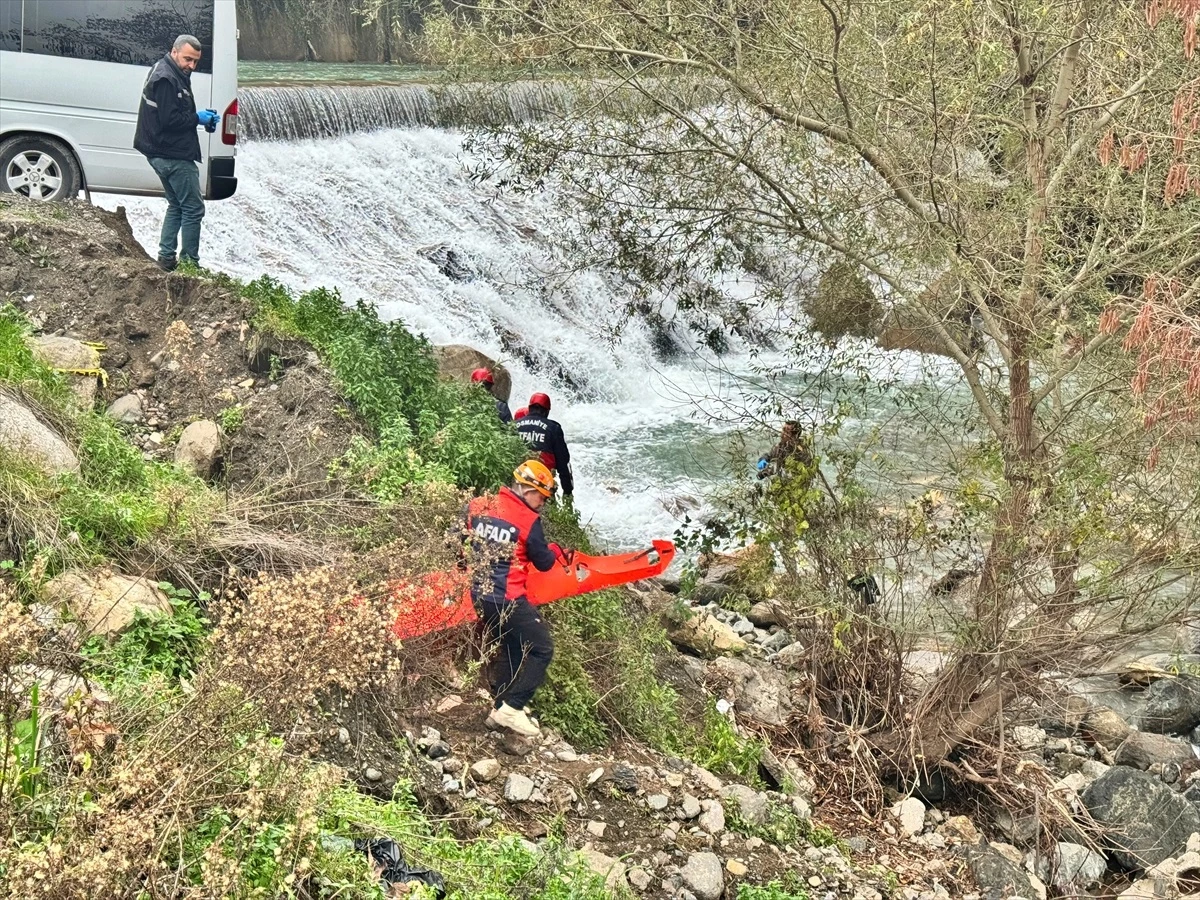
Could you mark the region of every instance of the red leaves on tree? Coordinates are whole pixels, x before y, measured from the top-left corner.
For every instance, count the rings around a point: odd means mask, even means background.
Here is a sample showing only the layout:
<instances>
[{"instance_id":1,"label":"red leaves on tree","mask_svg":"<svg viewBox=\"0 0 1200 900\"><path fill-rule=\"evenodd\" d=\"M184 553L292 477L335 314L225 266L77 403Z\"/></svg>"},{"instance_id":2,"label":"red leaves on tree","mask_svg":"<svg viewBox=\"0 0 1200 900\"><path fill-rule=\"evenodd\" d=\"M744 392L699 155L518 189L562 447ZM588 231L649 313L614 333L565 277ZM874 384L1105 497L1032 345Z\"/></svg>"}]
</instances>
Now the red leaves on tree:
<instances>
[{"instance_id":1,"label":"red leaves on tree","mask_svg":"<svg viewBox=\"0 0 1200 900\"><path fill-rule=\"evenodd\" d=\"M1197 26L1200 21L1200 0L1149 0L1146 9L1146 18L1148 25L1152 28L1156 27L1164 13L1182 22L1184 30L1183 39L1185 58L1192 59L1197 43Z\"/></svg>"}]
</instances>

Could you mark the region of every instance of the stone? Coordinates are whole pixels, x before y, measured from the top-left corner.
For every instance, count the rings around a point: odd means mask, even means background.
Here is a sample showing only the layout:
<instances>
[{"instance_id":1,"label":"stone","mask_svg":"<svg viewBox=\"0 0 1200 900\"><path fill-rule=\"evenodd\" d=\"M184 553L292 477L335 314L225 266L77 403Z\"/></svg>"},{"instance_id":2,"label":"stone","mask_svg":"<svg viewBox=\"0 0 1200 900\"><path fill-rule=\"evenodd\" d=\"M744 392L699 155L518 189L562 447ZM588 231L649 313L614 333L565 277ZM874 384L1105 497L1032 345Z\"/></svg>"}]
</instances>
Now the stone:
<instances>
[{"instance_id":1,"label":"stone","mask_svg":"<svg viewBox=\"0 0 1200 900\"><path fill-rule=\"evenodd\" d=\"M783 622L777 605L769 601L761 601L752 605L747 615L750 622L761 628L768 628L773 625L782 625Z\"/></svg>"},{"instance_id":2,"label":"stone","mask_svg":"<svg viewBox=\"0 0 1200 900\"><path fill-rule=\"evenodd\" d=\"M1126 869L1139 870L1153 866L1183 851L1190 835L1200 831L1200 810L1151 775L1128 767L1117 766L1088 786L1081 798L1093 818L1104 832L1104 840L1114 860Z\"/></svg>"},{"instance_id":3,"label":"stone","mask_svg":"<svg viewBox=\"0 0 1200 900\"><path fill-rule=\"evenodd\" d=\"M4 392L0 390L0 448L25 457L39 469L51 475L80 472L80 465L77 456L60 436L51 428L43 422L25 405Z\"/></svg>"},{"instance_id":4,"label":"stone","mask_svg":"<svg viewBox=\"0 0 1200 900\"><path fill-rule=\"evenodd\" d=\"M138 394L130 393L120 397L109 406L106 412L107 417L121 424L134 425L141 423L145 417L142 399Z\"/></svg>"},{"instance_id":5,"label":"stone","mask_svg":"<svg viewBox=\"0 0 1200 900\"><path fill-rule=\"evenodd\" d=\"M1200 677L1188 674L1182 674L1172 678L1163 678L1152 683L1142 694L1145 707L1138 721L1139 727L1144 731L1150 731L1162 734L1185 734L1200 724Z\"/></svg>"},{"instance_id":6,"label":"stone","mask_svg":"<svg viewBox=\"0 0 1200 900\"><path fill-rule=\"evenodd\" d=\"M1072 888L1088 888L1103 878L1107 870L1107 859L1101 854L1090 848L1075 843L1059 842L1056 847L1052 879L1053 885L1061 889Z\"/></svg>"},{"instance_id":7,"label":"stone","mask_svg":"<svg viewBox=\"0 0 1200 900\"><path fill-rule=\"evenodd\" d=\"M506 402L510 399L512 382L510 373L504 366L472 347L458 344L436 345L432 349L438 367L439 375L443 378L470 384L471 373L478 368L485 368L492 372L494 383L492 390L493 396Z\"/></svg>"},{"instance_id":8,"label":"stone","mask_svg":"<svg viewBox=\"0 0 1200 900\"><path fill-rule=\"evenodd\" d=\"M607 828L607 823L601 821L594 820L587 822L586 829L588 834L596 838L602 838Z\"/></svg>"},{"instance_id":9,"label":"stone","mask_svg":"<svg viewBox=\"0 0 1200 900\"><path fill-rule=\"evenodd\" d=\"M790 645L793 641L792 637L786 630L780 629L761 642L763 649L769 653L775 653L780 651Z\"/></svg>"},{"instance_id":10,"label":"stone","mask_svg":"<svg viewBox=\"0 0 1200 900\"><path fill-rule=\"evenodd\" d=\"M662 794L652 794L647 797L646 801L649 808L654 811L661 811L666 809L670 802L669 796Z\"/></svg>"},{"instance_id":11,"label":"stone","mask_svg":"<svg viewBox=\"0 0 1200 900\"><path fill-rule=\"evenodd\" d=\"M679 811L679 817L686 821L696 818L701 813L701 805L699 800L695 797L691 795L685 795L681 803Z\"/></svg>"},{"instance_id":12,"label":"stone","mask_svg":"<svg viewBox=\"0 0 1200 900\"><path fill-rule=\"evenodd\" d=\"M797 795L791 798L791 806L793 813L801 823L807 823L811 820L812 810L810 803L805 797Z\"/></svg>"},{"instance_id":13,"label":"stone","mask_svg":"<svg viewBox=\"0 0 1200 900\"><path fill-rule=\"evenodd\" d=\"M1132 729L1122 716L1108 707L1096 707L1085 716L1082 723L1082 730L1095 743L1109 750L1115 750L1128 736Z\"/></svg>"},{"instance_id":14,"label":"stone","mask_svg":"<svg viewBox=\"0 0 1200 900\"><path fill-rule=\"evenodd\" d=\"M1114 762L1119 766L1126 766L1146 770L1157 764L1168 764L1173 763L1180 766L1196 762L1196 758L1189 743L1160 734L1132 731L1116 750L1114 756Z\"/></svg>"},{"instance_id":15,"label":"stone","mask_svg":"<svg viewBox=\"0 0 1200 900\"><path fill-rule=\"evenodd\" d=\"M470 766L470 773L474 781L482 783L488 783L495 780L501 774L501 765L496 759L490 758L477 761Z\"/></svg>"},{"instance_id":16,"label":"stone","mask_svg":"<svg viewBox=\"0 0 1200 900\"><path fill-rule=\"evenodd\" d=\"M679 870L684 886L694 894L698 900L720 900L724 890L724 876L720 859L713 853L705 851L690 854L685 865Z\"/></svg>"},{"instance_id":17,"label":"stone","mask_svg":"<svg viewBox=\"0 0 1200 900\"><path fill-rule=\"evenodd\" d=\"M643 892L647 891L650 887L652 883L652 878L648 872L642 867L633 867L627 873L627 878L631 886L637 890Z\"/></svg>"},{"instance_id":18,"label":"stone","mask_svg":"<svg viewBox=\"0 0 1200 900\"><path fill-rule=\"evenodd\" d=\"M98 371L100 367L100 356L97 350L78 340L64 336L46 335L32 338L29 343L34 356L44 364L63 373L80 408L89 409L94 405L99 385L97 375L83 375L71 370L88 371Z\"/></svg>"},{"instance_id":19,"label":"stone","mask_svg":"<svg viewBox=\"0 0 1200 900\"><path fill-rule=\"evenodd\" d=\"M207 480L218 474L222 460L221 435L219 426L211 420L199 420L188 425L181 434L175 453L175 462L180 468L200 478Z\"/></svg>"},{"instance_id":20,"label":"stone","mask_svg":"<svg viewBox=\"0 0 1200 900\"><path fill-rule=\"evenodd\" d=\"M462 761L455 757L447 757L442 760L443 771L452 775L456 775L461 772L464 766Z\"/></svg>"},{"instance_id":21,"label":"stone","mask_svg":"<svg viewBox=\"0 0 1200 900\"><path fill-rule=\"evenodd\" d=\"M700 828L705 832L712 835L718 835L725 830L726 825L724 808L718 800L707 800L702 803L703 810L697 821Z\"/></svg>"},{"instance_id":22,"label":"stone","mask_svg":"<svg viewBox=\"0 0 1200 900\"><path fill-rule=\"evenodd\" d=\"M52 579L43 586L43 595L47 602L66 608L87 628L89 633L109 637L119 635L131 625L139 612L150 615L169 615L174 610L165 594L154 584L146 580L103 571L90 573L67 571Z\"/></svg>"},{"instance_id":23,"label":"stone","mask_svg":"<svg viewBox=\"0 0 1200 900\"><path fill-rule=\"evenodd\" d=\"M720 791L722 800L733 805L736 809L736 817L748 825L759 826L767 824L770 820L770 808L766 796L744 785L738 784L729 784Z\"/></svg>"},{"instance_id":24,"label":"stone","mask_svg":"<svg viewBox=\"0 0 1200 900\"><path fill-rule=\"evenodd\" d=\"M746 876L749 870L745 863L734 859L730 859L726 861L725 869L730 875L736 878L740 878Z\"/></svg>"},{"instance_id":25,"label":"stone","mask_svg":"<svg viewBox=\"0 0 1200 900\"><path fill-rule=\"evenodd\" d=\"M794 711L791 698L791 687L786 676L773 666L761 662L723 657L715 660L708 667L709 679L717 693L723 694L732 701L736 710L754 720L768 726L783 726L790 720Z\"/></svg>"},{"instance_id":26,"label":"stone","mask_svg":"<svg viewBox=\"0 0 1200 900\"><path fill-rule=\"evenodd\" d=\"M713 657L723 654L734 654L743 652L747 646L746 641L736 635L731 627L707 613L698 613L668 631L668 637L675 644L704 656Z\"/></svg>"},{"instance_id":27,"label":"stone","mask_svg":"<svg viewBox=\"0 0 1200 900\"><path fill-rule=\"evenodd\" d=\"M723 600L733 592L733 588L726 584L718 582L703 582L695 586L692 596L692 602L698 606L713 604L720 606Z\"/></svg>"},{"instance_id":28,"label":"stone","mask_svg":"<svg viewBox=\"0 0 1200 900\"><path fill-rule=\"evenodd\" d=\"M894 805L891 809L893 816L898 820L902 833L908 836L913 836L921 833L924 828L926 812L926 807L920 799L915 797L908 797Z\"/></svg>"},{"instance_id":29,"label":"stone","mask_svg":"<svg viewBox=\"0 0 1200 900\"><path fill-rule=\"evenodd\" d=\"M380 770L374 767L369 766L364 769L363 775L369 782L378 782L382 780L384 774Z\"/></svg>"},{"instance_id":30,"label":"stone","mask_svg":"<svg viewBox=\"0 0 1200 900\"><path fill-rule=\"evenodd\" d=\"M1039 830L1039 821L1034 815L1022 815L1015 817L1006 809L999 809L996 814L994 822L997 830L1016 845L1027 846L1037 841Z\"/></svg>"},{"instance_id":31,"label":"stone","mask_svg":"<svg viewBox=\"0 0 1200 900\"><path fill-rule=\"evenodd\" d=\"M1016 897L1029 897L1032 886L1029 878L1022 868L1019 862L1014 862L989 845L984 844L976 846L962 846L959 851L966 860L968 869L980 889L983 900L1009 900Z\"/></svg>"},{"instance_id":32,"label":"stone","mask_svg":"<svg viewBox=\"0 0 1200 900\"><path fill-rule=\"evenodd\" d=\"M630 766L624 763L615 763L605 774L605 781L611 783L619 790L626 793L635 793L639 787L637 772Z\"/></svg>"},{"instance_id":33,"label":"stone","mask_svg":"<svg viewBox=\"0 0 1200 900\"><path fill-rule=\"evenodd\" d=\"M798 641L793 641L775 654L771 659L772 663L776 666L783 669L798 670L803 669L807 660L807 653L805 645Z\"/></svg>"},{"instance_id":34,"label":"stone","mask_svg":"<svg viewBox=\"0 0 1200 900\"><path fill-rule=\"evenodd\" d=\"M733 620L731 626L735 634L744 638L754 633L755 628L747 619L738 617Z\"/></svg>"},{"instance_id":35,"label":"stone","mask_svg":"<svg viewBox=\"0 0 1200 900\"><path fill-rule=\"evenodd\" d=\"M431 759L442 759L448 757L451 752L450 746L444 741L438 740L429 745L426 749L427 756Z\"/></svg>"},{"instance_id":36,"label":"stone","mask_svg":"<svg viewBox=\"0 0 1200 900\"><path fill-rule=\"evenodd\" d=\"M1014 742L1020 750L1027 751L1040 750L1047 743L1047 734L1042 728L1034 726L1019 725L1011 728L1011 736Z\"/></svg>"},{"instance_id":37,"label":"stone","mask_svg":"<svg viewBox=\"0 0 1200 900\"><path fill-rule=\"evenodd\" d=\"M527 777L518 773L511 773L505 781L503 792L504 798L510 802L519 803L528 801L531 797L535 787L533 781Z\"/></svg>"},{"instance_id":38,"label":"stone","mask_svg":"<svg viewBox=\"0 0 1200 900\"><path fill-rule=\"evenodd\" d=\"M713 793L719 792L723 785L722 780L716 775L703 767L697 766L693 766L691 770L692 777L694 778L709 791Z\"/></svg>"},{"instance_id":39,"label":"stone","mask_svg":"<svg viewBox=\"0 0 1200 900\"><path fill-rule=\"evenodd\" d=\"M590 870L604 878L606 887L610 890L614 890L625 883L625 865L619 860L599 852L589 845L585 846L577 852L578 856Z\"/></svg>"}]
</instances>

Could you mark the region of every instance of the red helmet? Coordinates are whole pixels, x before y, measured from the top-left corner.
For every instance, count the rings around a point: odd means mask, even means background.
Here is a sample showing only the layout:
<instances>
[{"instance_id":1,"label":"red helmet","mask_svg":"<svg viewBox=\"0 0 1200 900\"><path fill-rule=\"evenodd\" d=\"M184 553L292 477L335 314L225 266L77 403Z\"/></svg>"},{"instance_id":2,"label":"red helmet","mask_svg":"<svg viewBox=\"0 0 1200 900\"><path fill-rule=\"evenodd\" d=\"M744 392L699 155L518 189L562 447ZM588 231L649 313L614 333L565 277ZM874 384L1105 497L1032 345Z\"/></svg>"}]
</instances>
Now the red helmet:
<instances>
[{"instance_id":1,"label":"red helmet","mask_svg":"<svg viewBox=\"0 0 1200 900\"><path fill-rule=\"evenodd\" d=\"M513 412L513 417L514 421L518 421L522 419L527 416L529 411L527 407L522 407Z\"/></svg>"},{"instance_id":2,"label":"red helmet","mask_svg":"<svg viewBox=\"0 0 1200 900\"><path fill-rule=\"evenodd\" d=\"M541 392L537 392L530 397L529 404L530 407L539 406L549 411L551 407L551 401L548 395Z\"/></svg>"},{"instance_id":3,"label":"red helmet","mask_svg":"<svg viewBox=\"0 0 1200 900\"><path fill-rule=\"evenodd\" d=\"M472 372L471 379L472 383L477 383L481 382L489 386L494 385L494 377L491 371L485 368L477 368Z\"/></svg>"}]
</instances>

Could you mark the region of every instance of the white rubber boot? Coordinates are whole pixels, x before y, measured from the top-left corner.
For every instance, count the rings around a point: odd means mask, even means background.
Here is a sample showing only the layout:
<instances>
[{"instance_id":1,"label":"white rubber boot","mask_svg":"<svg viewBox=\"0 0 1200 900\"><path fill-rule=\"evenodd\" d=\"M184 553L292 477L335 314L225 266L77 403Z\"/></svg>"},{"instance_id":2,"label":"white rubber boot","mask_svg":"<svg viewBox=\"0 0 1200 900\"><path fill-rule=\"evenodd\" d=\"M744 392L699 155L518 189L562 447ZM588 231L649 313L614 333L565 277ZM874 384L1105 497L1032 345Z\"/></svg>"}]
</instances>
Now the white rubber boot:
<instances>
[{"instance_id":1,"label":"white rubber boot","mask_svg":"<svg viewBox=\"0 0 1200 900\"><path fill-rule=\"evenodd\" d=\"M526 737L537 737L540 733L540 729L536 723L532 722L524 710L515 709L506 703L502 703L500 707L492 710L488 717L488 722L496 726L507 729Z\"/></svg>"}]
</instances>

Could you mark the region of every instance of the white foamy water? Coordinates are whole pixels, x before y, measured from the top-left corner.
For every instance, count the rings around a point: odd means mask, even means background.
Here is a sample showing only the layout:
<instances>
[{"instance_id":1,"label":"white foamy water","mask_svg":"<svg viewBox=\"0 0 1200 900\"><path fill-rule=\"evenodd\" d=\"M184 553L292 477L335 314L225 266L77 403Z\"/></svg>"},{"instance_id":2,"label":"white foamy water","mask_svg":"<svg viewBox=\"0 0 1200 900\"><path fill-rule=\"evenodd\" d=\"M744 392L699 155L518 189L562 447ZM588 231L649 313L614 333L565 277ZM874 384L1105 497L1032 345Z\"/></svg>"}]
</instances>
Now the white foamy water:
<instances>
[{"instance_id":1,"label":"white foamy water","mask_svg":"<svg viewBox=\"0 0 1200 900\"><path fill-rule=\"evenodd\" d=\"M355 134L330 140L248 144L238 149L239 192L230 200L208 203L200 250L204 266L249 279L267 272L298 290L321 286L339 289L347 302L374 301L384 318L401 320L436 343L467 343L502 361L514 375L514 410L536 389L549 392L571 448L578 509L611 548L643 545L652 537L671 537L679 523L677 498L702 498L730 475L721 450L728 445L732 410L742 409L756 392L748 357L738 347L715 368L710 358L690 347L668 364L657 361L650 332L638 323L625 323L618 344L612 342L628 287L592 272L565 274L551 239L572 225L562 217L551 191L531 198L502 194L472 181L464 169L460 134L444 130L414 129ZM126 206L136 236L153 254L165 202L148 198L100 197L105 207ZM477 274L473 282L453 282L417 250L446 243ZM923 375L913 356L879 353L877 363L917 382ZM762 432L751 442L754 454L771 443ZM750 276L732 287L744 293L755 289Z\"/></svg>"}]
</instances>

